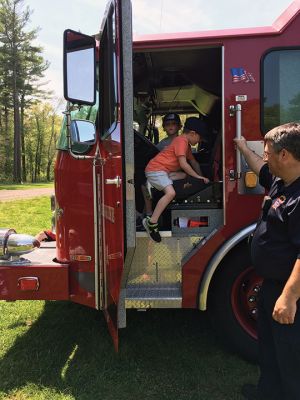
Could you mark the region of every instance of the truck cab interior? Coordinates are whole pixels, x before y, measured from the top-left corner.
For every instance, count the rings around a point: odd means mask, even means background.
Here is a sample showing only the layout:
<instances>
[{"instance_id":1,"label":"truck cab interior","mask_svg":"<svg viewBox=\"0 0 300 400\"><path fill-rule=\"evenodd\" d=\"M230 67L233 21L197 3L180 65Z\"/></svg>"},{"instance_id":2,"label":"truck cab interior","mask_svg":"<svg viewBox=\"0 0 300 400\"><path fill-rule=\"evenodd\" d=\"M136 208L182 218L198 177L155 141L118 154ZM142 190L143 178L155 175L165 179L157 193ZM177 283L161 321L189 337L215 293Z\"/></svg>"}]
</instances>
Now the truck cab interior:
<instances>
[{"instance_id":1,"label":"truck cab interior","mask_svg":"<svg viewBox=\"0 0 300 400\"><path fill-rule=\"evenodd\" d=\"M165 135L161 126L161 119L166 113L173 112L179 114L183 126L186 118L190 116L196 116L204 120L208 126L209 136L207 143L202 143L200 147L193 149L193 153L200 166L204 176L210 178L210 183L206 185L198 180L190 177L184 180L174 181L174 188L177 196L164 212L159 222L160 230L169 231L176 235L197 234L199 230L195 224L192 229L188 229L185 222L198 215L199 225L208 229L209 221L215 221L212 228L217 224L221 224L222 194L222 181L223 177L222 162L222 52L220 47L201 48L137 52L133 53L134 101L134 116L135 178L136 208L139 213L143 212L144 202L140 186L146 179L144 173L146 165L159 151L155 146ZM156 190L152 190L152 196L153 208L162 194ZM218 218L207 215L200 216L206 208L211 213L217 209ZM183 223L183 228L179 227L179 220Z\"/></svg>"}]
</instances>

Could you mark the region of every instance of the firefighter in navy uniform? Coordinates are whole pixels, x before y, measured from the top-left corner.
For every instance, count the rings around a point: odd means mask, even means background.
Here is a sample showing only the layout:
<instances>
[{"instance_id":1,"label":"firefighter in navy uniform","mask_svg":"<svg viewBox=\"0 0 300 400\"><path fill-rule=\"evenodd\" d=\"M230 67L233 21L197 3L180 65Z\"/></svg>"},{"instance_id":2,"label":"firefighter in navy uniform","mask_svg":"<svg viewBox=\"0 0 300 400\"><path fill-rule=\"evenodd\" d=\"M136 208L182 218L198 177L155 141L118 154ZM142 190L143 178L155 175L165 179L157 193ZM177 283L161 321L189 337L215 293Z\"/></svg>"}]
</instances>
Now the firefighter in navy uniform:
<instances>
[{"instance_id":1,"label":"firefighter in navy uniform","mask_svg":"<svg viewBox=\"0 0 300 400\"><path fill-rule=\"evenodd\" d=\"M236 145L244 156L249 166L259 177L260 184L268 190L268 196L265 197L260 218L255 231L251 245L251 254L254 267L259 275L264 278L260 294L258 310L258 325L260 377L257 387L249 384L244 385L242 389L243 396L248 399L296 400L300 398L300 247L300 123L288 123L275 128L268 132L265 137L265 148L263 159L248 148L244 138L234 140Z\"/></svg>"}]
</instances>

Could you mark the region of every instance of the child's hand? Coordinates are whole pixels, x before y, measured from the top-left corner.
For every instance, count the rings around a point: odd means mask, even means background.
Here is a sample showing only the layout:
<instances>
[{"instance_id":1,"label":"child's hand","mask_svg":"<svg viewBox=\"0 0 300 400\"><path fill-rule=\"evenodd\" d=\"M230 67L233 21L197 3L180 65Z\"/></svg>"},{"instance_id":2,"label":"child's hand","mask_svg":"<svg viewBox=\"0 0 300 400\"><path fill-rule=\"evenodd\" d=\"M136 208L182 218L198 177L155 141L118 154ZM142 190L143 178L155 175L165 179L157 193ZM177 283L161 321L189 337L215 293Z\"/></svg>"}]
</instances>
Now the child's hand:
<instances>
[{"instance_id":1,"label":"child's hand","mask_svg":"<svg viewBox=\"0 0 300 400\"><path fill-rule=\"evenodd\" d=\"M199 176L199 179L203 180L205 184L209 183L210 182L208 178L201 176Z\"/></svg>"}]
</instances>

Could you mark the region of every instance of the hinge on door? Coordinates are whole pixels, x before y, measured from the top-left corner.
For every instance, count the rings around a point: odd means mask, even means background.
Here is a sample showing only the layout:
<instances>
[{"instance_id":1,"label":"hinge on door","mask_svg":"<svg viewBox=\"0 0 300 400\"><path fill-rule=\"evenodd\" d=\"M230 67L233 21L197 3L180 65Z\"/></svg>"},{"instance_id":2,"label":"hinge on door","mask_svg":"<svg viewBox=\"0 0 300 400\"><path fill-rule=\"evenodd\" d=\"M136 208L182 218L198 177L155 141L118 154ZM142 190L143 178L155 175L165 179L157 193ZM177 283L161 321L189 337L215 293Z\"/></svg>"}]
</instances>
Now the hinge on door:
<instances>
[{"instance_id":1,"label":"hinge on door","mask_svg":"<svg viewBox=\"0 0 300 400\"><path fill-rule=\"evenodd\" d=\"M236 174L235 170L231 169L230 171L229 169L229 180L231 181L236 180Z\"/></svg>"},{"instance_id":2,"label":"hinge on door","mask_svg":"<svg viewBox=\"0 0 300 400\"><path fill-rule=\"evenodd\" d=\"M230 105L229 108L229 115L230 117L234 117L236 112L236 106L234 105Z\"/></svg>"},{"instance_id":3,"label":"hinge on door","mask_svg":"<svg viewBox=\"0 0 300 400\"><path fill-rule=\"evenodd\" d=\"M100 157L96 159L95 160L95 165L98 161L99 164L97 165L104 166L106 162L106 159L104 158L100 158Z\"/></svg>"},{"instance_id":4,"label":"hinge on door","mask_svg":"<svg viewBox=\"0 0 300 400\"><path fill-rule=\"evenodd\" d=\"M98 165L102 166L106 163L106 159L99 156L99 154L96 154L95 158L94 158L93 162L95 166Z\"/></svg>"}]
</instances>

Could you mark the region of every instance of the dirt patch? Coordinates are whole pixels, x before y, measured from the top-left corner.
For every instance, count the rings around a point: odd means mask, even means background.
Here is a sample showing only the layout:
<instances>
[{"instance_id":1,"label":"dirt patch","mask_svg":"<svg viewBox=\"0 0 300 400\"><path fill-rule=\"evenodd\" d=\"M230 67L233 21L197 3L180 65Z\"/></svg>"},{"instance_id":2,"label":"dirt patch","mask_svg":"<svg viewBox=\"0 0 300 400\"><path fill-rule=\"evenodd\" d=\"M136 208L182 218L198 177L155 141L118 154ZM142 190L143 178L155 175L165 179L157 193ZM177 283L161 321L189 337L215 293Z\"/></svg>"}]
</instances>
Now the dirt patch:
<instances>
[{"instance_id":1,"label":"dirt patch","mask_svg":"<svg viewBox=\"0 0 300 400\"><path fill-rule=\"evenodd\" d=\"M0 202L19 200L33 198L43 196L50 196L55 193L53 188L36 188L38 189L14 190L0 190Z\"/></svg>"}]
</instances>

